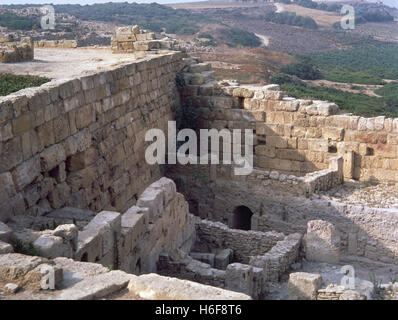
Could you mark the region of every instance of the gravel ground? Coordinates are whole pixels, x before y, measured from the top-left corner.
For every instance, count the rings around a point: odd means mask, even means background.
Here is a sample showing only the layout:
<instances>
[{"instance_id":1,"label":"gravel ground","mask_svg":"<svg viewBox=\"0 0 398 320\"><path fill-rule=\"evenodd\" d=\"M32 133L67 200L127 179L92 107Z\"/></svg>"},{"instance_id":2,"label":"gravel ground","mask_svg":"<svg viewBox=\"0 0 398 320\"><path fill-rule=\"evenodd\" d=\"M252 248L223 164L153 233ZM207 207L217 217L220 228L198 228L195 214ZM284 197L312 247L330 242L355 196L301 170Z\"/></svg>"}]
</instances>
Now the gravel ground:
<instances>
[{"instance_id":1,"label":"gravel ground","mask_svg":"<svg viewBox=\"0 0 398 320\"><path fill-rule=\"evenodd\" d=\"M354 205L363 205L380 208L389 208L398 209L398 183L377 183L379 184L360 182L351 180L326 192L319 193L322 198L331 200L336 199L343 202Z\"/></svg>"}]
</instances>

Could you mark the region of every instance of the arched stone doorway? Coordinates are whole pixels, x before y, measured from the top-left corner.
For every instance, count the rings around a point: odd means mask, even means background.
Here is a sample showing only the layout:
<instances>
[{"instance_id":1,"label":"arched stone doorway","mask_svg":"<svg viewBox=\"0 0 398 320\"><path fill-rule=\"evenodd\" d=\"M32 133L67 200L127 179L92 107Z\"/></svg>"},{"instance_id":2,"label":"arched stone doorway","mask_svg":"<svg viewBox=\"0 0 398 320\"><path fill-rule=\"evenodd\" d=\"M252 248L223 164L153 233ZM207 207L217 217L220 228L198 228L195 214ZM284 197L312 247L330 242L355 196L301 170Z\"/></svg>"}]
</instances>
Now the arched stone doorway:
<instances>
[{"instance_id":1,"label":"arched stone doorway","mask_svg":"<svg viewBox=\"0 0 398 320\"><path fill-rule=\"evenodd\" d=\"M253 213L248 207L244 206L239 206L234 209L232 223L232 228L236 229L245 230L251 230L251 218L253 214Z\"/></svg>"}]
</instances>

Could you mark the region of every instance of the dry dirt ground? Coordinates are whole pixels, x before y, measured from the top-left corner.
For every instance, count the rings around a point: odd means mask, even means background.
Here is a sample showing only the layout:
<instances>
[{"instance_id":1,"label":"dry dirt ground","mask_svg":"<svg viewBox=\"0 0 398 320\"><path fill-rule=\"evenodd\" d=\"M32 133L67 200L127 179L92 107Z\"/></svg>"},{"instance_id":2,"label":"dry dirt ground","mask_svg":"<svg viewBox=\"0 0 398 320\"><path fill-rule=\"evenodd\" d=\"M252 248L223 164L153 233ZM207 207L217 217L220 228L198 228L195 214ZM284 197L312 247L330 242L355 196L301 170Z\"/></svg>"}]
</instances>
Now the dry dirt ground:
<instances>
[{"instance_id":1,"label":"dry dirt ground","mask_svg":"<svg viewBox=\"0 0 398 320\"><path fill-rule=\"evenodd\" d=\"M256 83L263 84L268 83L268 79L282 66L294 62L294 58L290 55L262 48L257 48L253 49L247 48L215 48L213 52L195 52L194 55L200 58L204 61L208 61L212 63L213 68L216 72L217 79L238 79L241 83L250 84Z\"/></svg>"},{"instance_id":2,"label":"dry dirt ground","mask_svg":"<svg viewBox=\"0 0 398 320\"><path fill-rule=\"evenodd\" d=\"M313 9L307 8L301 6L295 5L289 5L283 4L283 10L287 12L294 12L298 15L302 16L306 16L310 17L314 19L318 25L327 27L331 27L334 23L340 21L341 17L341 16L336 13Z\"/></svg>"},{"instance_id":3,"label":"dry dirt ground","mask_svg":"<svg viewBox=\"0 0 398 320\"><path fill-rule=\"evenodd\" d=\"M0 73L26 74L44 76L53 79L69 78L83 75L87 73L104 69L121 64L126 63L134 59L133 55L125 54L113 54L109 48L87 48L65 49L35 49L35 60L28 62L14 63L4 64L0 64Z\"/></svg>"}]
</instances>

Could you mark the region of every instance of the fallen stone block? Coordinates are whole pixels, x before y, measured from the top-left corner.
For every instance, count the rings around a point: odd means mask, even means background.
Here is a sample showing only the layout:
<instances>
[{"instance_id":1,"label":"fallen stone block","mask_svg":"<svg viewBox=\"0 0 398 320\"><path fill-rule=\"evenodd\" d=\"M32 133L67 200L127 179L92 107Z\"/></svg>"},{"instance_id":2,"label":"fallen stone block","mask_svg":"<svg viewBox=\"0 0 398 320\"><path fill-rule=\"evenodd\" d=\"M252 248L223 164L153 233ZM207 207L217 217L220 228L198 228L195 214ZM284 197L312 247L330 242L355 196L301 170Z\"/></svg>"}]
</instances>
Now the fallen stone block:
<instances>
[{"instance_id":1,"label":"fallen stone block","mask_svg":"<svg viewBox=\"0 0 398 320\"><path fill-rule=\"evenodd\" d=\"M132 278L129 283L128 286L129 291L143 299L154 300L203 300L203 296L207 300L248 300L252 299L248 295L219 288L201 284L195 282L168 277L161 276L156 274L147 274L141 276Z\"/></svg>"},{"instance_id":2,"label":"fallen stone block","mask_svg":"<svg viewBox=\"0 0 398 320\"><path fill-rule=\"evenodd\" d=\"M70 243L64 243L63 238L49 234L43 234L33 243L33 247L37 250L39 255L47 258L66 257L73 257L73 251L72 247Z\"/></svg>"},{"instance_id":3,"label":"fallen stone block","mask_svg":"<svg viewBox=\"0 0 398 320\"><path fill-rule=\"evenodd\" d=\"M52 233L55 237L56 236L63 238L66 242L71 244L73 250L77 250L78 235L78 231L77 227L73 224L67 224L65 225L61 225L56 228Z\"/></svg>"},{"instance_id":4,"label":"fallen stone block","mask_svg":"<svg viewBox=\"0 0 398 320\"><path fill-rule=\"evenodd\" d=\"M6 243L2 241L0 241L0 254L13 253L14 251L13 246L8 243Z\"/></svg>"},{"instance_id":5,"label":"fallen stone block","mask_svg":"<svg viewBox=\"0 0 398 320\"><path fill-rule=\"evenodd\" d=\"M12 231L7 225L0 221L0 241L2 241L8 243L11 241L12 241L13 236L12 235Z\"/></svg>"},{"instance_id":6,"label":"fallen stone block","mask_svg":"<svg viewBox=\"0 0 398 320\"><path fill-rule=\"evenodd\" d=\"M203 253L191 252L190 255L193 259L198 260L205 263L209 264L212 267L214 267L214 263L215 255L210 253Z\"/></svg>"},{"instance_id":7,"label":"fallen stone block","mask_svg":"<svg viewBox=\"0 0 398 320\"><path fill-rule=\"evenodd\" d=\"M27 275L31 271L41 264L47 263L48 261L47 259L40 257L29 256L21 254L15 253L9 253L0 255L0 281L4 282L17 280L22 281Z\"/></svg>"},{"instance_id":8,"label":"fallen stone block","mask_svg":"<svg viewBox=\"0 0 398 320\"><path fill-rule=\"evenodd\" d=\"M314 274L302 272L298 272L296 273L292 273L289 275L288 290L288 296L289 300L316 300L317 296L318 288L319 290L322 284L322 277L318 274Z\"/></svg>"},{"instance_id":9,"label":"fallen stone block","mask_svg":"<svg viewBox=\"0 0 398 320\"><path fill-rule=\"evenodd\" d=\"M232 260L233 254L233 250L231 249L224 249L215 255L214 264L215 268L225 270Z\"/></svg>"},{"instance_id":10,"label":"fallen stone block","mask_svg":"<svg viewBox=\"0 0 398 320\"><path fill-rule=\"evenodd\" d=\"M8 293L10 293L14 294L18 292L20 288L17 284L11 283L9 283L4 286L5 290Z\"/></svg>"},{"instance_id":11,"label":"fallen stone block","mask_svg":"<svg viewBox=\"0 0 398 320\"><path fill-rule=\"evenodd\" d=\"M87 278L77 283L70 288L66 289L58 296L58 300L90 300L102 298L113 293L121 290L128 285L130 280L136 276L128 274L124 272L120 271L113 271L106 273Z\"/></svg>"}]
</instances>

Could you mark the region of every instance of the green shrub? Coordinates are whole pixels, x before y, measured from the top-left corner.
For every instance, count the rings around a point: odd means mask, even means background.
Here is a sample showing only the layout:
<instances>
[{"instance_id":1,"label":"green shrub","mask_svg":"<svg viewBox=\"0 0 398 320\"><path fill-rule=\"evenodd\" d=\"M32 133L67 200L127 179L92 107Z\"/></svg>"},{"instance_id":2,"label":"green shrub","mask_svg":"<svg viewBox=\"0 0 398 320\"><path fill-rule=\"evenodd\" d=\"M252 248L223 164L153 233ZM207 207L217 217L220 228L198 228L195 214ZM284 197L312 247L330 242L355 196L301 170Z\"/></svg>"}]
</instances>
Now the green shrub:
<instances>
[{"instance_id":1,"label":"green shrub","mask_svg":"<svg viewBox=\"0 0 398 320\"><path fill-rule=\"evenodd\" d=\"M4 96L22 89L30 87L35 87L40 86L45 83L50 81L50 79L42 77L26 75L20 75L8 74L0 73L0 96Z\"/></svg>"},{"instance_id":2,"label":"green shrub","mask_svg":"<svg viewBox=\"0 0 398 320\"><path fill-rule=\"evenodd\" d=\"M304 59L310 59L311 63L323 70L330 70L335 69L337 65L339 68L353 72L361 72L381 78L386 79L398 79L398 45L374 42L365 45L355 46L349 49L332 51L321 53L314 53L305 55L301 55L297 57L299 60Z\"/></svg>"},{"instance_id":3,"label":"green shrub","mask_svg":"<svg viewBox=\"0 0 398 320\"><path fill-rule=\"evenodd\" d=\"M220 30L221 38L225 39L226 44L230 46L231 47L243 46L250 47L258 47L262 45L262 43L260 39L253 33L243 30L235 28L231 28L229 29L222 29Z\"/></svg>"},{"instance_id":4,"label":"green shrub","mask_svg":"<svg viewBox=\"0 0 398 320\"><path fill-rule=\"evenodd\" d=\"M322 78L322 75L318 68L314 66L314 65L307 61L302 61L304 62L290 64L285 66L280 69L281 72L286 74L293 75L305 80L314 80Z\"/></svg>"},{"instance_id":5,"label":"green shrub","mask_svg":"<svg viewBox=\"0 0 398 320\"><path fill-rule=\"evenodd\" d=\"M362 72L353 72L343 69L337 68L327 71L325 74L325 79L335 82L348 83L362 84L373 85L380 85L385 83L381 77L376 76L372 75Z\"/></svg>"},{"instance_id":6,"label":"green shrub","mask_svg":"<svg viewBox=\"0 0 398 320\"><path fill-rule=\"evenodd\" d=\"M30 30L34 28L34 27L38 27L39 25L38 21L28 17L20 16L17 15L11 12L6 12L2 14L0 14L0 26L15 30Z\"/></svg>"},{"instance_id":7,"label":"green shrub","mask_svg":"<svg viewBox=\"0 0 398 320\"><path fill-rule=\"evenodd\" d=\"M304 82L296 76L289 75L284 73L278 73L271 78L271 82L277 84L281 85L284 84L288 84L295 85L304 86L306 85L305 82Z\"/></svg>"}]
</instances>

